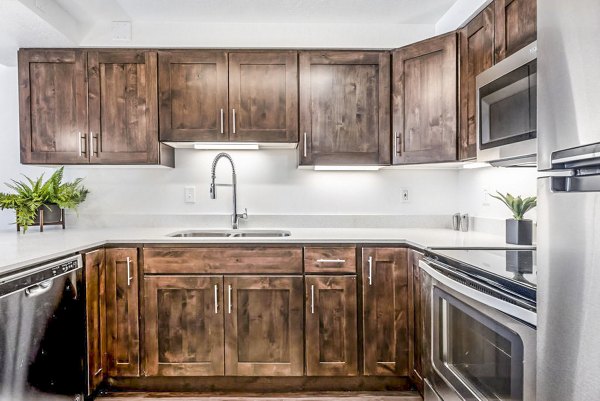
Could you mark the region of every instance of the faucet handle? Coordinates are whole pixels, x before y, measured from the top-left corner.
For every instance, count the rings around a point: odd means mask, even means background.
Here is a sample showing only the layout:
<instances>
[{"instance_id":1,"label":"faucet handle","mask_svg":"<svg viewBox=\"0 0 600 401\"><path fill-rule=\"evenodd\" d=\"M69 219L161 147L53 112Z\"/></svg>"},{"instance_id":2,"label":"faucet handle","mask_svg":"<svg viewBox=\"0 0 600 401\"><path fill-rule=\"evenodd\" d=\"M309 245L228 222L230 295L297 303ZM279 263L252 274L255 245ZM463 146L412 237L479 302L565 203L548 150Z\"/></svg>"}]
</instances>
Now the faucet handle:
<instances>
[{"instance_id":1,"label":"faucet handle","mask_svg":"<svg viewBox=\"0 0 600 401\"><path fill-rule=\"evenodd\" d=\"M248 217L247 208L244 208L244 212L240 215L240 218L245 219L249 218Z\"/></svg>"}]
</instances>

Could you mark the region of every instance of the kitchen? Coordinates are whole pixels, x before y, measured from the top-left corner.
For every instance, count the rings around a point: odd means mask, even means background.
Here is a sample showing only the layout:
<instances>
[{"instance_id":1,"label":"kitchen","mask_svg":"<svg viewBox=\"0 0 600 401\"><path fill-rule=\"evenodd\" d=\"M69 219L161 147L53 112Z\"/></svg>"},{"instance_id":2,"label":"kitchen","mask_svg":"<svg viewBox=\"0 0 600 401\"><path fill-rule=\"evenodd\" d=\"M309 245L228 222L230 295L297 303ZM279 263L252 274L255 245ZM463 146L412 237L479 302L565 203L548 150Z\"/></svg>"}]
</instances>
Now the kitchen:
<instances>
[{"instance_id":1,"label":"kitchen","mask_svg":"<svg viewBox=\"0 0 600 401\"><path fill-rule=\"evenodd\" d=\"M595 343L595 226L597 146L597 118L589 99L600 92L597 69L600 53L588 39L599 33L595 22L600 6L593 1L470 0L273 2L155 1L6 0L0 4L0 117L4 135L0 151L0 181L11 185L0 190L0 395L1 401L168 398L175 399L570 400L594 399L600 390Z\"/></svg>"}]
</instances>

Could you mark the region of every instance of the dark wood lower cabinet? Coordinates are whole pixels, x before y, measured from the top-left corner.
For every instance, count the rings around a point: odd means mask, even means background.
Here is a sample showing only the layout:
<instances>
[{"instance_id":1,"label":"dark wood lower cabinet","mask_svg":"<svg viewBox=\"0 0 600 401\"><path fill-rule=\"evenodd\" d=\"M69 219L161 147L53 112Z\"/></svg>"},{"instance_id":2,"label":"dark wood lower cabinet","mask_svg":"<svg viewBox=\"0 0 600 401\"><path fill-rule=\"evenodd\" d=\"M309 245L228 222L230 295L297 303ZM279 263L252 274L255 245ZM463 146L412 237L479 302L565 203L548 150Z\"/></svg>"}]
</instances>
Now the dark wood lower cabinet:
<instances>
[{"instance_id":1,"label":"dark wood lower cabinet","mask_svg":"<svg viewBox=\"0 0 600 401\"><path fill-rule=\"evenodd\" d=\"M311 276L306 278L306 325L305 329L306 347L306 375L311 376L353 376L358 374L357 313L356 276Z\"/></svg>"},{"instance_id":2,"label":"dark wood lower cabinet","mask_svg":"<svg viewBox=\"0 0 600 401\"><path fill-rule=\"evenodd\" d=\"M223 276L145 276L144 281L144 289L145 309L144 313L145 335L145 375L150 376L216 376L224 374L224 339L223 316Z\"/></svg>"},{"instance_id":3,"label":"dark wood lower cabinet","mask_svg":"<svg viewBox=\"0 0 600 401\"><path fill-rule=\"evenodd\" d=\"M85 272L86 310L87 365L88 385L87 391L88 395L92 394L95 390L103 381L106 377L107 372L106 365L106 322L105 265L105 252L103 248L84 255Z\"/></svg>"},{"instance_id":4,"label":"dark wood lower cabinet","mask_svg":"<svg viewBox=\"0 0 600 401\"><path fill-rule=\"evenodd\" d=\"M225 276L225 374L235 376L303 376L303 278L299 276Z\"/></svg>"},{"instance_id":5,"label":"dark wood lower cabinet","mask_svg":"<svg viewBox=\"0 0 600 401\"><path fill-rule=\"evenodd\" d=\"M108 376L139 376L140 370L139 330L138 283L138 260L136 248L111 248L106 250L106 299L107 321L107 342Z\"/></svg>"},{"instance_id":6,"label":"dark wood lower cabinet","mask_svg":"<svg viewBox=\"0 0 600 401\"><path fill-rule=\"evenodd\" d=\"M409 286L408 290L409 308L408 307L409 315L408 321L409 339L410 344L409 351L409 376L421 393L423 393L422 351L423 324L421 300L421 283L419 261L423 259L423 254L413 250L408 251L408 274Z\"/></svg>"},{"instance_id":7,"label":"dark wood lower cabinet","mask_svg":"<svg viewBox=\"0 0 600 401\"><path fill-rule=\"evenodd\" d=\"M408 353L409 349L408 336L408 283L407 250L402 248L363 248L362 262L363 272L363 329L364 375L393 375L404 376L408 375Z\"/></svg>"}]
</instances>

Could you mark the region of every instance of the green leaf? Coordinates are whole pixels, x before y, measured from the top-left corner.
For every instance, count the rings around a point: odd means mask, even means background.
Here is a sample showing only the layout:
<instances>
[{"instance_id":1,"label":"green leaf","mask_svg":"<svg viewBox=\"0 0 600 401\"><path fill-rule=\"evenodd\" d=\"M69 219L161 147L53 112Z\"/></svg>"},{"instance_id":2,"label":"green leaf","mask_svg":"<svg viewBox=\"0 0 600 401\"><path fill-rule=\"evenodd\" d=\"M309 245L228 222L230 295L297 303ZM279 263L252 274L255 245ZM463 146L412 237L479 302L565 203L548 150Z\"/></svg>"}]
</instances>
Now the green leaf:
<instances>
[{"instance_id":1,"label":"green leaf","mask_svg":"<svg viewBox=\"0 0 600 401\"><path fill-rule=\"evenodd\" d=\"M23 227L24 233L31 224L33 224L40 208L49 204L56 204L63 208L74 209L85 200L89 192L82 184L82 179L78 178L70 182L62 183L64 171L64 167L59 167L46 182L43 179L43 174L35 180L23 175L24 179L23 181L12 180L4 185L16 193L0 193L0 209L11 209L16 211L16 223Z\"/></svg>"},{"instance_id":2,"label":"green leaf","mask_svg":"<svg viewBox=\"0 0 600 401\"><path fill-rule=\"evenodd\" d=\"M497 195L489 194L494 198L499 200L505 204L509 208L512 213L515 220L522 220L527 212L531 210L537 206L537 198L534 196L523 199L520 195L516 197L508 193L505 195L496 190Z\"/></svg>"}]
</instances>

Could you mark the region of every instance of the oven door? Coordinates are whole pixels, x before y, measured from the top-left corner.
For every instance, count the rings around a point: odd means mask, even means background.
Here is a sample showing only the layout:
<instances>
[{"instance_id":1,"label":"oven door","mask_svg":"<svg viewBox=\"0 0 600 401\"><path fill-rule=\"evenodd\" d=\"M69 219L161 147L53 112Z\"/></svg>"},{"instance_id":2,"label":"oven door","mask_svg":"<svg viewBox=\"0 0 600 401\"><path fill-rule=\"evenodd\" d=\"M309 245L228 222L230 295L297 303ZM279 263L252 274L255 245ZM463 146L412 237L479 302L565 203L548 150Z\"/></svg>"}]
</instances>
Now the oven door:
<instances>
[{"instance_id":1,"label":"oven door","mask_svg":"<svg viewBox=\"0 0 600 401\"><path fill-rule=\"evenodd\" d=\"M535 391L536 331L532 312L490 295L452 279L423 261L421 267L423 272L430 277L423 282L429 283L428 296L431 305L427 305L431 320L431 353L428 357L430 366L428 378L434 391L443 401L464 400L535 401Z\"/></svg>"}]
</instances>

